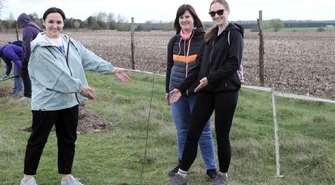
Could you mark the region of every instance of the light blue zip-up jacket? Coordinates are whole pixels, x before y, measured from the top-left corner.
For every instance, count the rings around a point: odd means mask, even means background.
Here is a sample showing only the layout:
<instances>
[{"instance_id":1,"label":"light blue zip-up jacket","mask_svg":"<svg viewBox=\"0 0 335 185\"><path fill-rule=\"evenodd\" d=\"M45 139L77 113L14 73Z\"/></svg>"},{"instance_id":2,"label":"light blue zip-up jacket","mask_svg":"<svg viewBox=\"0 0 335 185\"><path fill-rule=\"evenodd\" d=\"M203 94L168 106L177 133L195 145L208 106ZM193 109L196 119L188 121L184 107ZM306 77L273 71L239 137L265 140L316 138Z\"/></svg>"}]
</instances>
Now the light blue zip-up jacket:
<instances>
[{"instance_id":1,"label":"light blue zip-up jacket","mask_svg":"<svg viewBox=\"0 0 335 185\"><path fill-rule=\"evenodd\" d=\"M96 71L105 74L110 74L115 72L115 68L111 63L106 61L89 50L77 41L64 34L61 35L65 41L66 56L61 53L57 46L51 43L43 36L46 33L39 33L37 37L31 42L31 54L28 65L29 76L30 76L32 88L31 109L33 110L50 111L70 108L88 99L80 95L83 87L88 85L84 70Z\"/></svg>"}]
</instances>

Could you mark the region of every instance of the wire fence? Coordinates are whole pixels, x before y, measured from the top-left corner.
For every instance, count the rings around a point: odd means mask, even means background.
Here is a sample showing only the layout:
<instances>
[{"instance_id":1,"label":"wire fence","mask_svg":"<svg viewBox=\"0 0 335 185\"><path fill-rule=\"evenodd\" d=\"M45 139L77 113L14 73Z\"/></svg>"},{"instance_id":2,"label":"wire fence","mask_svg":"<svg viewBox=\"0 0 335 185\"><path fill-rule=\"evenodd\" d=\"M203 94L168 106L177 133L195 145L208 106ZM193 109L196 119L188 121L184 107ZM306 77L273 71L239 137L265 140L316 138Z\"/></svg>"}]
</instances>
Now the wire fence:
<instances>
[{"instance_id":1,"label":"wire fence","mask_svg":"<svg viewBox=\"0 0 335 185\"><path fill-rule=\"evenodd\" d=\"M280 159L279 144L278 127L275 98L276 96L281 97L297 99L309 101L314 101L330 103L335 103L335 101L331 100L308 96L299 95L287 93L277 92L273 86L272 88L266 87L252 86L242 85L242 88L246 88L251 89L262 91L269 92L272 94L272 104L273 112L274 132L275 149L276 161L276 177L284 177L284 176L280 174ZM128 71L136 72L140 73L147 74L155 75L165 77L165 75L155 73L151 72L143 71L138 70L128 69Z\"/></svg>"}]
</instances>

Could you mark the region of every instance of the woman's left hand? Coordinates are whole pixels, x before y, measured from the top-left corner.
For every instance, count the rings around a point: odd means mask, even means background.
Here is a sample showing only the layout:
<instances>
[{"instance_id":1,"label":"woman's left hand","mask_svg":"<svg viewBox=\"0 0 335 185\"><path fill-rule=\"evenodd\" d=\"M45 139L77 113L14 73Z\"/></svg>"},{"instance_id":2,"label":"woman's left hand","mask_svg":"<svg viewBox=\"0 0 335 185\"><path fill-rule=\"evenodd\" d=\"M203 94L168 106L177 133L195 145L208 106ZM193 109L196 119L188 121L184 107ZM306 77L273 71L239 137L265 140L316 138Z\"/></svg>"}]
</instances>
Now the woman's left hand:
<instances>
[{"instance_id":1,"label":"woman's left hand","mask_svg":"<svg viewBox=\"0 0 335 185\"><path fill-rule=\"evenodd\" d=\"M208 81L206 77L205 77L200 80L200 84L198 85L194 91L195 92L199 91L199 90L208 85Z\"/></svg>"},{"instance_id":2,"label":"woman's left hand","mask_svg":"<svg viewBox=\"0 0 335 185\"><path fill-rule=\"evenodd\" d=\"M114 75L122 82L124 83L128 83L132 80L131 79L125 72L127 72L127 70L123 68L116 68L115 71Z\"/></svg>"}]
</instances>

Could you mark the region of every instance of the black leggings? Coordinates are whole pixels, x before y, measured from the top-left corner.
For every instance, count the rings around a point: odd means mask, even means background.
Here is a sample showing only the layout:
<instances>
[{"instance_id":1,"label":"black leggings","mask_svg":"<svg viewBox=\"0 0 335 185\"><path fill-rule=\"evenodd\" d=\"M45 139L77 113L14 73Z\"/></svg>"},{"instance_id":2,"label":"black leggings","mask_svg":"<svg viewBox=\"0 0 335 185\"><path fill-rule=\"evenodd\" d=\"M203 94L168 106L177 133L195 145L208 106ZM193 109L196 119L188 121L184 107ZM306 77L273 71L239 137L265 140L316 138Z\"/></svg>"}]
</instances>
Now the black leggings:
<instances>
[{"instance_id":1,"label":"black leggings","mask_svg":"<svg viewBox=\"0 0 335 185\"><path fill-rule=\"evenodd\" d=\"M28 71L28 64L29 60L28 59L24 59L26 60L23 60L22 64L21 77L23 81L24 89L24 96L30 98L31 98L31 83Z\"/></svg>"},{"instance_id":2,"label":"black leggings","mask_svg":"<svg viewBox=\"0 0 335 185\"><path fill-rule=\"evenodd\" d=\"M229 167L231 158L231 150L229 136L233 118L237 103L238 99L238 92L213 93L203 92L199 92L191 115L187 139L184 149L182 159L180 165L180 169L187 171L189 170L197 155L198 146L198 142L205 125L212 114L215 110L215 127L218 151L219 171L224 173L228 172Z\"/></svg>"},{"instance_id":3,"label":"black leggings","mask_svg":"<svg viewBox=\"0 0 335 185\"><path fill-rule=\"evenodd\" d=\"M70 108L61 110L53 111L32 111L33 115L33 119L32 128L33 132L28 140L25 157L24 164L24 174L29 175L35 175L38 167L39 161L48 138L50 131L55 123L56 130L58 150L58 170L59 174L71 174L72 166L74 158L75 150L75 143L77 136L76 132L78 121L78 106Z\"/></svg>"}]
</instances>

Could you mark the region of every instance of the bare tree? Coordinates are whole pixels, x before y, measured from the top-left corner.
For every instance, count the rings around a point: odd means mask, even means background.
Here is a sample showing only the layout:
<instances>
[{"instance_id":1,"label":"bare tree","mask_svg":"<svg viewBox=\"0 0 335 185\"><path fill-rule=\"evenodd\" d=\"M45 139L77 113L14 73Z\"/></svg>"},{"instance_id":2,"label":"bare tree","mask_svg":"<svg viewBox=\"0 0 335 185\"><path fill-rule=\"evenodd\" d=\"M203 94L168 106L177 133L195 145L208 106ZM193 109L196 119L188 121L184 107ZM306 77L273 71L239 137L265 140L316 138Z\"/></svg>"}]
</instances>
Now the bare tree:
<instances>
[{"instance_id":1,"label":"bare tree","mask_svg":"<svg viewBox=\"0 0 335 185\"><path fill-rule=\"evenodd\" d=\"M8 30L12 28L13 28L14 25L12 24L15 22L15 18L12 12L10 12L10 14L8 18L6 19L8 19L6 25L5 26Z\"/></svg>"},{"instance_id":2,"label":"bare tree","mask_svg":"<svg viewBox=\"0 0 335 185\"><path fill-rule=\"evenodd\" d=\"M101 11L96 15L97 21L100 21L107 22L108 17L106 12L103 12Z\"/></svg>"},{"instance_id":3,"label":"bare tree","mask_svg":"<svg viewBox=\"0 0 335 185\"><path fill-rule=\"evenodd\" d=\"M116 24L115 17L114 13L111 12L107 14L107 18L108 28L109 29L113 30L116 29Z\"/></svg>"},{"instance_id":4,"label":"bare tree","mask_svg":"<svg viewBox=\"0 0 335 185\"><path fill-rule=\"evenodd\" d=\"M38 14L35 12L32 13L28 15L33 22L36 23L41 29L43 27L41 19L40 19Z\"/></svg>"},{"instance_id":5,"label":"bare tree","mask_svg":"<svg viewBox=\"0 0 335 185\"><path fill-rule=\"evenodd\" d=\"M0 0L0 17L1 17L3 6L3 0ZM0 18L0 32L2 27L2 22ZM1 60L0 59L0 61L1 61Z\"/></svg>"},{"instance_id":6,"label":"bare tree","mask_svg":"<svg viewBox=\"0 0 335 185\"><path fill-rule=\"evenodd\" d=\"M5 0L0 0L0 17L1 17L3 6L3 1Z\"/></svg>"}]
</instances>

